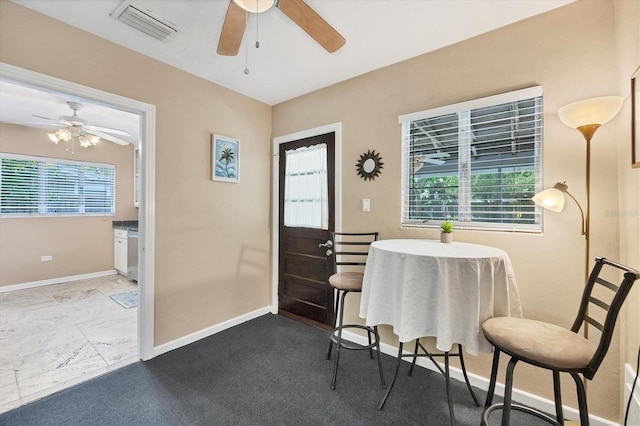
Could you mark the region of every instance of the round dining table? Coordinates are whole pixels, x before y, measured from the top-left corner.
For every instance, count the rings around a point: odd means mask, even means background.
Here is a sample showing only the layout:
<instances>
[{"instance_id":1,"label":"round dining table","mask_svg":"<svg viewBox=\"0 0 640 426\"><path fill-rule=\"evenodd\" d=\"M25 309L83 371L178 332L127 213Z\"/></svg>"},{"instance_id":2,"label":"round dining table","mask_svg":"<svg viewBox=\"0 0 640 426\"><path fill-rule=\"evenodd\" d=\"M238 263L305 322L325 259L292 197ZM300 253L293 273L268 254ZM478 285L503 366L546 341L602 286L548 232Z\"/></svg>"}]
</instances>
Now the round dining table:
<instances>
[{"instance_id":1,"label":"round dining table","mask_svg":"<svg viewBox=\"0 0 640 426\"><path fill-rule=\"evenodd\" d=\"M436 349L445 352L449 351L454 343L461 344L467 352L473 355L492 352L492 347L481 331L482 322L494 316L513 316L522 317L522 310L516 282L510 259L506 252L498 248L462 242L442 243L438 240L418 239L390 239L377 241L371 244L365 269L359 316L370 326L386 324L391 325L400 342L407 342L423 337L433 336L436 340Z\"/></svg>"}]
</instances>

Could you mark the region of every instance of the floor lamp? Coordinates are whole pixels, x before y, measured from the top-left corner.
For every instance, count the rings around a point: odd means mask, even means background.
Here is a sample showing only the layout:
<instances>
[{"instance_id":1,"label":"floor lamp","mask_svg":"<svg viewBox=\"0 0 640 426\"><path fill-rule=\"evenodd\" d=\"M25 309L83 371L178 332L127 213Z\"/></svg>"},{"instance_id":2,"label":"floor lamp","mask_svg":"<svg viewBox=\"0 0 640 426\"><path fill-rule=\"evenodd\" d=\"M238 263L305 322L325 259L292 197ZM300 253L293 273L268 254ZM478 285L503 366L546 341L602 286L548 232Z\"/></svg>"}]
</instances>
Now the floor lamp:
<instances>
[{"instance_id":1,"label":"floor lamp","mask_svg":"<svg viewBox=\"0 0 640 426\"><path fill-rule=\"evenodd\" d=\"M585 237L585 260L584 283L588 280L590 260L590 246L589 242L590 228L590 184L591 140L597 129L615 117L621 109L624 98L617 96L609 96L588 99L572 103L559 108L558 115L564 124L581 132L586 141L586 206L584 210L573 195L569 193L567 183L557 183L551 188L542 191L533 196L533 201L538 205L546 209L560 213L564 209L565 194L569 196L577 205L580 211L582 224L582 233ZM583 332L585 337L589 337L586 324Z\"/></svg>"}]
</instances>

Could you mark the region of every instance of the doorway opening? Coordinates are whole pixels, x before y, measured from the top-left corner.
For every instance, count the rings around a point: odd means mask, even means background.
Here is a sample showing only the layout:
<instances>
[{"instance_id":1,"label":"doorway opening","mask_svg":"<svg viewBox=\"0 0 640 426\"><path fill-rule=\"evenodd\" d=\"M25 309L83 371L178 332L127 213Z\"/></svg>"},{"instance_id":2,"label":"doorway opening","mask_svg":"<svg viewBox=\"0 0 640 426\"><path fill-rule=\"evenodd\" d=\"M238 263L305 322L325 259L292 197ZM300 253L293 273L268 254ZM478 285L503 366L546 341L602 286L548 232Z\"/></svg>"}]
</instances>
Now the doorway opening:
<instances>
[{"instance_id":1,"label":"doorway opening","mask_svg":"<svg viewBox=\"0 0 640 426\"><path fill-rule=\"evenodd\" d=\"M52 93L70 96L79 99L88 104L92 103L138 115L140 119L140 193L138 217L139 222L138 275L138 309L136 321L137 327L137 350L139 359L146 360L154 357L153 329L154 307L153 303L154 285L154 241L155 215L154 210L155 188L155 106L60 79L17 67L8 64L0 63L0 80L6 82Z\"/></svg>"}]
</instances>

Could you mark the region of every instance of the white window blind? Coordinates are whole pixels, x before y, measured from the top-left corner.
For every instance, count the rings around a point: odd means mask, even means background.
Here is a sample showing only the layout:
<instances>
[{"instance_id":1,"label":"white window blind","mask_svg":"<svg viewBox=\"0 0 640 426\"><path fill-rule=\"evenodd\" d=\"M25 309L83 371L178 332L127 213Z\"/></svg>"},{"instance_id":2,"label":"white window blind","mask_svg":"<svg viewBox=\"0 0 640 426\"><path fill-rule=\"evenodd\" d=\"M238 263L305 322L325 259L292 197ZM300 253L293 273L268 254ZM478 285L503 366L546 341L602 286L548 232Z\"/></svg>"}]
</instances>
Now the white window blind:
<instances>
[{"instance_id":1,"label":"white window blind","mask_svg":"<svg viewBox=\"0 0 640 426\"><path fill-rule=\"evenodd\" d=\"M438 226L442 220L452 220L456 227L536 232L541 231L541 212L530 199L542 186L542 86L530 88L400 116L399 121L402 126L403 139L402 224L406 226Z\"/></svg>"},{"instance_id":2,"label":"white window blind","mask_svg":"<svg viewBox=\"0 0 640 426\"><path fill-rule=\"evenodd\" d=\"M98 215L115 213L115 169L113 165L54 159L0 153L0 216L46 216L69 215Z\"/></svg>"},{"instance_id":3,"label":"white window blind","mask_svg":"<svg viewBox=\"0 0 640 426\"><path fill-rule=\"evenodd\" d=\"M327 144L319 144L309 147L303 147L293 150L286 150L286 157L284 199L284 225L291 227L306 227L320 229L328 229L328 183L327 160Z\"/></svg>"}]
</instances>

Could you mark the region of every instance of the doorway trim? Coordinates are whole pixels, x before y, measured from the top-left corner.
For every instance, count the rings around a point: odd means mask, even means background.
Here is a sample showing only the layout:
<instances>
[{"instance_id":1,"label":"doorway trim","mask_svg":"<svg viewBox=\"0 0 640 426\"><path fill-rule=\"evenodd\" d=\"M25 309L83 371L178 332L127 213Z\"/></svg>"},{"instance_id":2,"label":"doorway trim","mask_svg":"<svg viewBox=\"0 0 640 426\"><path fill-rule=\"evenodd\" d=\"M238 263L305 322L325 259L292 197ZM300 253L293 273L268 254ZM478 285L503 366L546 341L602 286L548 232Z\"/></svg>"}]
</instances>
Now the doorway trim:
<instances>
[{"instance_id":1,"label":"doorway trim","mask_svg":"<svg viewBox=\"0 0 640 426\"><path fill-rule=\"evenodd\" d=\"M125 111L140 115L141 137L141 197L139 209L139 228L140 242L138 259L140 275L138 321L138 349L140 359L147 360L154 357L154 294L155 234L155 130L156 116L155 105L149 104L54 77L0 62L0 79L46 90L77 96Z\"/></svg>"},{"instance_id":2,"label":"doorway trim","mask_svg":"<svg viewBox=\"0 0 640 426\"><path fill-rule=\"evenodd\" d=\"M341 173L341 123L338 122L273 138L272 191L272 235L271 239L272 245L271 249L272 253L272 295L271 312L277 315L279 306L278 297L278 282L279 252L278 248L279 238L279 145L285 143L329 133L335 133L335 217L335 231L341 230Z\"/></svg>"}]
</instances>

